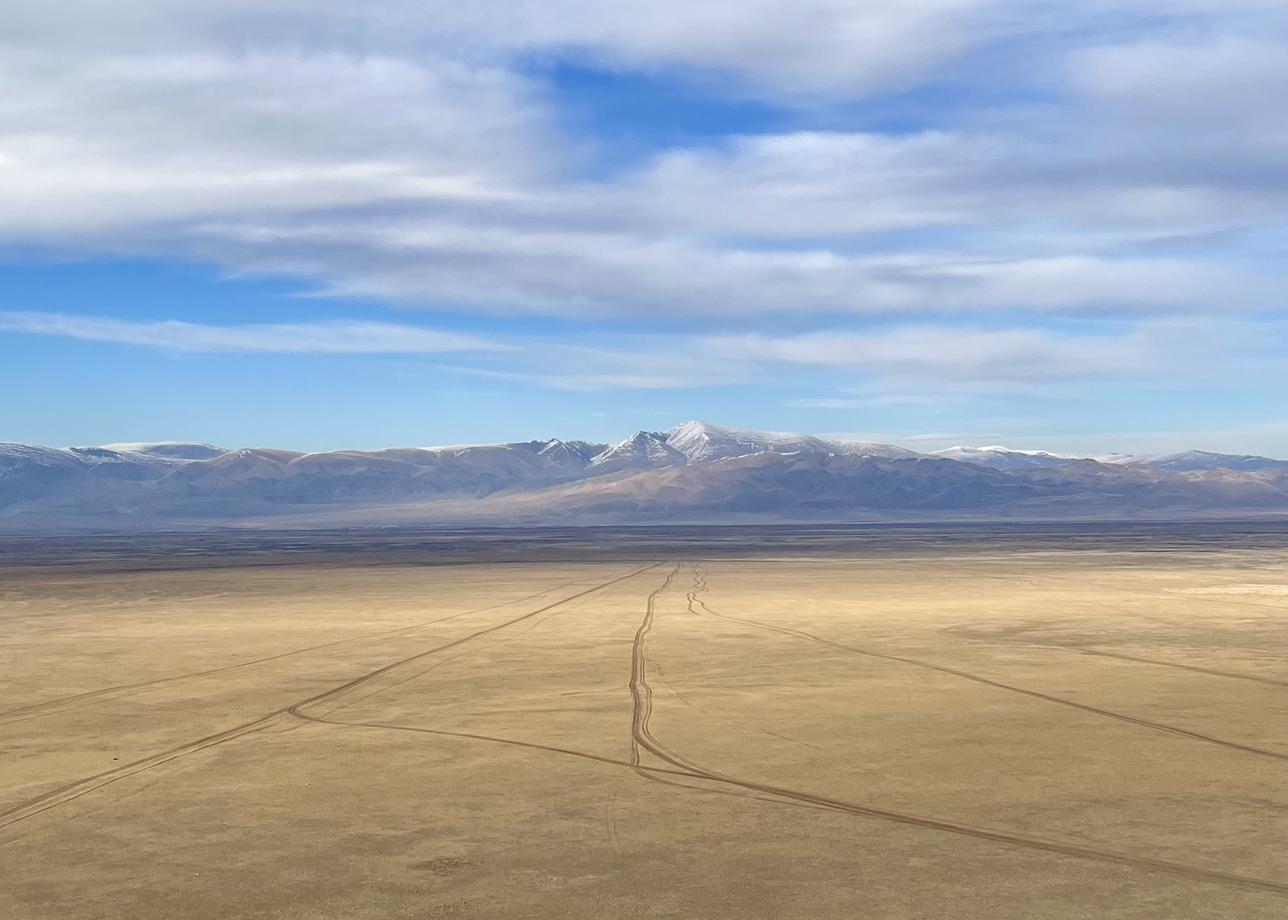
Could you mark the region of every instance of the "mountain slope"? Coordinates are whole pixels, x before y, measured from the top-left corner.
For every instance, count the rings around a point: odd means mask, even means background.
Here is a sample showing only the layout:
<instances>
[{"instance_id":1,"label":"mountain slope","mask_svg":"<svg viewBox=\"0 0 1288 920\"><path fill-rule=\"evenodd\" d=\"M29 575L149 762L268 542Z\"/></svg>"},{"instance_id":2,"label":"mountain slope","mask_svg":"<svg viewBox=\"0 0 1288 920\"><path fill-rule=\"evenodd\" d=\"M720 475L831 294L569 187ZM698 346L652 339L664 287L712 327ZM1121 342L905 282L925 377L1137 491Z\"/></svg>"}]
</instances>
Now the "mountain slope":
<instances>
[{"instance_id":1,"label":"mountain slope","mask_svg":"<svg viewBox=\"0 0 1288 920\"><path fill-rule=\"evenodd\" d=\"M1226 470L1242 472L1288 471L1288 461L1252 455L1234 455L1195 450L1191 450L1164 456L1134 459L1133 463L1150 467L1156 469L1177 472L1187 472L1213 470Z\"/></svg>"},{"instance_id":2,"label":"mountain slope","mask_svg":"<svg viewBox=\"0 0 1288 920\"><path fill-rule=\"evenodd\" d=\"M697 420L683 423L670 430L665 437L667 445L682 453L691 462L704 462L766 452L782 454L795 453L807 453L823 455L844 454L873 457L896 458L911 458L923 456L907 449L885 444L836 441L807 435L756 431L717 425Z\"/></svg>"},{"instance_id":3,"label":"mountain slope","mask_svg":"<svg viewBox=\"0 0 1288 920\"><path fill-rule=\"evenodd\" d=\"M931 456L889 445L837 441L806 435L764 433L691 420L665 432L641 431L613 445L556 438L506 444L311 453L263 448L228 450L205 444L124 444L95 448L50 448L16 444L0 445L0 528L32 529L193 526L256 520L283 523L328 520L354 524L404 521L468 523L687 521L731 519L784 520L841 520L932 516L1061 517L1113 515L1240 514L1288 511L1288 462L1257 457L1194 452L1158 458L1131 458L1112 463L997 447L953 448Z\"/></svg>"},{"instance_id":4,"label":"mountain slope","mask_svg":"<svg viewBox=\"0 0 1288 920\"><path fill-rule=\"evenodd\" d=\"M598 475L629 469L646 469L682 465L688 462L688 456L669 443L667 434L655 432L641 431L605 449L591 460L590 464Z\"/></svg>"},{"instance_id":5,"label":"mountain slope","mask_svg":"<svg viewBox=\"0 0 1288 920\"><path fill-rule=\"evenodd\" d=\"M1067 465L1077 459L1043 451L1023 450L1016 450L998 446L976 447L957 446L933 452L934 456L978 465L1000 470L1011 470L1060 467Z\"/></svg>"},{"instance_id":6,"label":"mountain slope","mask_svg":"<svg viewBox=\"0 0 1288 920\"><path fill-rule=\"evenodd\" d=\"M738 457L653 469L627 470L538 489L498 494L467 503L456 501L383 507L374 513L390 523L593 524L760 521L765 522L956 519L1030 519L1241 514L1288 511L1288 476L1275 481L1250 476L1183 476L1082 461L1069 467L1006 471L940 458L884 459L832 454L759 452ZM327 515L326 524L351 524L365 520L361 514L343 512Z\"/></svg>"},{"instance_id":7,"label":"mountain slope","mask_svg":"<svg viewBox=\"0 0 1288 920\"><path fill-rule=\"evenodd\" d=\"M121 443L102 445L102 449L124 454L140 455L166 461L180 462L213 459L227 452L226 449L205 443L163 442L153 443Z\"/></svg>"}]
</instances>

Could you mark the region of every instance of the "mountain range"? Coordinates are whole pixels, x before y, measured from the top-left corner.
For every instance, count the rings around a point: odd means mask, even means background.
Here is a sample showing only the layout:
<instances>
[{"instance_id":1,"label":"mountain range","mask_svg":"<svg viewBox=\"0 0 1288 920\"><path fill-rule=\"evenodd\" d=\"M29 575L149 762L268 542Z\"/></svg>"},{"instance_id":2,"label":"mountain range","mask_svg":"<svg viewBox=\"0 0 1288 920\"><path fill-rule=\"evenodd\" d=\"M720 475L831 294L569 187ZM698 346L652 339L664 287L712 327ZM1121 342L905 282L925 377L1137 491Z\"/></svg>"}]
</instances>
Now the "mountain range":
<instances>
[{"instance_id":1,"label":"mountain range","mask_svg":"<svg viewBox=\"0 0 1288 920\"><path fill-rule=\"evenodd\" d=\"M1288 512L1288 460L1193 451L1163 456L1073 456L996 446L957 447L926 454L890 445L755 431L690 420L667 431L640 431L615 444L554 439L504 444L311 453L266 448L226 449L205 443L127 443L65 449L0 443L0 529L11 531L124 530L234 525L291 526L636 523L767 521L787 522L922 519L1006 519L1219 516Z\"/></svg>"}]
</instances>

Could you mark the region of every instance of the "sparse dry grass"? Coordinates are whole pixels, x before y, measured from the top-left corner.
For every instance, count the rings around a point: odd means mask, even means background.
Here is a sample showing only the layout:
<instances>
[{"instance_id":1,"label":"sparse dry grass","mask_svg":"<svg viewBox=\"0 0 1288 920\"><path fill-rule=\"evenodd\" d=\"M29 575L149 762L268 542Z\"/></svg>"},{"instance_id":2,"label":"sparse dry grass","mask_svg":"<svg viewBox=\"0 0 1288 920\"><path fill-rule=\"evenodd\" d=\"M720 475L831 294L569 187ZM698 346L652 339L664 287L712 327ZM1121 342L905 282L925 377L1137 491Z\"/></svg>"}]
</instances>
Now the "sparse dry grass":
<instances>
[{"instance_id":1,"label":"sparse dry grass","mask_svg":"<svg viewBox=\"0 0 1288 920\"><path fill-rule=\"evenodd\" d=\"M629 558L577 563L371 566L372 558L174 570L9 567L0 584L0 916L16 918L740 918L1276 918L1288 915L1288 553L1273 547L1212 552L971 551L796 555L787 547L751 558L650 557L633 546Z\"/></svg>"}]
</instances>

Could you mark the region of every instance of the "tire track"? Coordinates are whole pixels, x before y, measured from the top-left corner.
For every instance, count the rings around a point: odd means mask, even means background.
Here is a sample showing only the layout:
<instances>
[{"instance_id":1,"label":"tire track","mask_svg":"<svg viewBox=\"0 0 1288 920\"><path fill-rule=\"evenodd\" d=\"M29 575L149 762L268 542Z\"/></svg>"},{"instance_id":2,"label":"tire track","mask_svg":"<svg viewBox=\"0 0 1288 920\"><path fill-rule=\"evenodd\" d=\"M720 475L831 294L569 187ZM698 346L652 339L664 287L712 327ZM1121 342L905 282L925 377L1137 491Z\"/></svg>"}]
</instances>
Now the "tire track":
<instances>
[{"instance_id":1,"label":"tire track","mask_svg":"<svg viewBox=\"0 0 1288 920\"><path fill-rule=\"evenodd\" d=\"M185 756L264 730L287 716L309 718L303 711L303 707L336 699L353 690L407 665L532 618L567 603L605 589L662 565L654 563L606 581L522 615L476 631L463 637L393 662L309 697L238 725L187 743L69 783L0 811L0 828L5 828L77 799L111 784Z\"/></svg>"},{"instance_id":2,"label":"tire track","mask_svg":"<svg viewBox=\"0 0 1288 920\"><path fill-rule=\"evenodd\" d=\"M1037 648L1073 651L1083 654L1135 662L1281 687L1288 687L1288 680L1228 671L1214 668L1112 652L1085 645L1035 642L1019 639L1011 640L1007 640ZM1177 625L1178 618L1146 614L1134 608L1115 604L1101 604L1099 608L1112 610L1135 619L1160 623L1170 627ZM1288 606L1272 605L1230 599L1226 596L1187 594L1181 596L1187 599L1258 607L1288 612ZM1116 592L1165 601L1170 596L1142 589L1097 583L1093 585L1104 592ZM1008 644L986 636L973 635L968 624L946 627L944 631L963 636L972 641L999 645ZM1050 582L1073 583L1073 579L1048 573L1038 573L1027 576L1026 581L1037 585L1042 578ZM983 574L979 577L1013 581L1013 576ZM1078 585L1085 587L1086 581L1076 581Z\"/></svg>"},{"instance_id":3,"label":"tire track","mask_svg":"<svg viewBox=\"0 0 1288 920\"><path fill-rule=\"evenodd\" d=\"M677 563L659 587L649 594L646 600L645 614L633 638L631 657L631 668L628 684L632 699L631 744L630 758L631 764L637 767L641 764L641 749L648 750L668 762L683 767L649 732L649 722L653 707L652 690L647 680L646 642L653 625L658 597L670 587L681 566Z\"/></svg>"},{"instance_id":4,"label":"tire track","mask_svg":"<svg viewBox=\"0 0 1288 920\"><path fill-rule=\"evenodd\" d=\"M473 741L557 754L615 767L627 767L653 778L701 780L733 788L722 791L726 794L735 794L734 789L758 794L737 796L776 805L801 806L879 820L1073 858L1120 865L1128 868L1164 874L1189 881L1221 885L1288 897L1288 884L1108 849L1086 846L880 808L737 778L699 768L657 767L560 746L480 734L377 722L346 722L300 714L299 718L325 725L414 733ZM686 783L668 783L695 791L718 792L722 790L693 786Z\"/></svg>"},{"instance_id":5,"label":"tire track","mask_svg":"<svg viewBox=\"0 0 1288 920\"><path fill-rule=\"evenodd\" d=\"M395 670L434 654L451 649L508 627L528 620L568 603L599 591L658 567L662 563L653 563L566 597L509 620L479 630L436 647L394 662L288 706L283 711L292 715L301 715L304 707L326 702L330 702Z\"/></svg>"},{"instance_id":6,"label":"tire track","mask_svg":"<svg viewBox=\"0 0 1288 920\"><path fill-rule=\"evenodd\" d=\"M1139 663L1212 676L1258 683L1288 689L1288 680L1224 670L1210 667L1110 651L1093 646L1069 642L1046 642L1034 641L994 631L981 634L964 624L944 629L955 637L969 642L1000 647L1014 646L1073 653Z\"/></svg>"},{"instance_id":7,"label":"tire track","mask_svg":"<svg viewBox=\"0 0 1288 920\"><path fill-rule=\"evenodd\" d=\"M0 811L0 828L4 828L80 798L111 784L177 759L266 729L283 715L284 710L278 710L248 722L128 763L63 785L26 801Z\"/></svg>"},{"instance_id":8,"label":"tire track","mask_svg":"<svg viewBox=\"0 0 1288 920\"><path fill-rule=\"evenodd\" d=\"M788 801L839 812L1069 857L1114 864L1181 877L1191 881L1213 883L1288 896L1288 884L1116 851L903 812L827 797L771 784L752 781L702 767L661 744L650 732L651 691L647 683L645 643L653 624L656 598L669 587L678 569L678 564L662 585L649 595L645 613L632 650L631 684L633 701L631 766L639 774L655 773L684 776L726 785ZM670 765L671 769L646 766L640 763L639 750L645 750ZM834 644L800 631L793 632L827 644ZM461 736L496 741L500 739L462 734ZM562 753L574 753L564 749L544 748ZM542 749L542 745L523 743L527 747ZM709 611L705 604L697 600L698 605ZM746 620L749 625L762 625ZM593 759L606 760L590 754Z\"/></svg>"},{"instance_id":9,"label":"tire track","mask_svg":"<svg viewBox=\"0 0 1288 920\"><path fill-rule=\"evenodd\" d=\"M1 813L0 818L14 818L0 824L0 828L81 797L109 783L189 754L268 728L286 716L320 724L414 732L548 752L618 767L627 767L655 777L703 781L751 793L759 801L818 808L1007 845L1171 875L1191 881L1223 885L1288 897L1288 884L1114 851L885 809L735 777L698 766L658 743L650 731L651 690L648 686L644 644L651 629L656 599L670 584L680 566L673 570L663 585L650 594L645 623L640 624L632 654L632 756L629 761L558 746L478 734L369 722L340 722L308 714L302 707L333 699L400 666L530 618L576 598L587 595L657 567L652 564L535 611L393 663L247 723L82 780ZM641 748L669 763L670 767L649 766L638 762ZM689 788L713 792L717 790L677 783Z\"/></svg>"},{"instance_id":10,"label":"tire track","mask_svg":"<svg viewBox=\"0 0 1288 920\"><path fill-rule=\"evenodd\" d=\"M331 715L422 677L452 662L476 653L479 649L467 649L449 657L440 659L422 669L400 677L396 681L378 686L365 694L356 698L347 698L328 710L326 714ZM488 649L510 642L532 631L557 614L551 609L546 609L548 616L531 622L521 631L496 639L484 647Z\"/></svg>"},{"instance_id":11,"label":"tire track","mask_svg":"<svg viewBox=\"0 0 1288 920\"><path fill-rule=\"evenodd\" d=\"M1254 682L1288 689L1288 681L1254 675L1226 671L1212 668L1119 653L1086 647L1076 647L1076 651L1083 655L1121 660L1180 670L1225 678ZM1037 647L1048 648L1070 648L1067 646L1050 646L1033 644Z\"/></svg>"},{"instance_id":12,"label":"tire track","mask_svg":"<svg viewBox=\"0 0 1288 920\"><path fill-rule=\"evenodd\" d=\"M690 593L691 602L713 617L751 627L770 631L870 658L903 664L944 674L974 683L1022 695L1045 702L1067 707L1090 715L1110 719L1143 728L1239 752L1282 761L1288 761L1288 753L1281 752L1216 737L1192 730L1081 703L1069 699L1006 683L955 668L909 657L880 652L829 640L806 631L761 622L714 611L694 593Z\"/></svg>"},{"instance_id":13,"label":"tire track","mask_svg":"<svg viewBox=\"0 0 1288 920\"><path fill-rule=\"evenodd\" d=\"M574 582L567 582L508 602L473 609L384 632L365 634L245 661L230 665L85 691L0 712L0 725L20 721L38 714L62 711L77 704L95 702L134 695L130 691L139 691L168 683L217 675L312 652L359 642L405 635L422 628L462 617L528 601L568 586Z\"/></svg>"},{"instance_id":14,"label":"tire track","mask_svg":"<svg viewBox=\"0 0 1288 920\"><path fill-rule=\"evenodd\" d=\"M800 803L788 802L777 796L747 795L743 791L702 786L677 781L672 778L709 781L708 777L684 769L638 765L626 760L565 747L536 742L465 732L380 722L336 720L326 717L299 713L297 717L311 723L341 727L375 729L423 734L489 743L562 755L611 766L629 768L638 772L645 778L670 786L700 792L755 800L778 805L791 805Z\"/></svg>"}]
</instances>

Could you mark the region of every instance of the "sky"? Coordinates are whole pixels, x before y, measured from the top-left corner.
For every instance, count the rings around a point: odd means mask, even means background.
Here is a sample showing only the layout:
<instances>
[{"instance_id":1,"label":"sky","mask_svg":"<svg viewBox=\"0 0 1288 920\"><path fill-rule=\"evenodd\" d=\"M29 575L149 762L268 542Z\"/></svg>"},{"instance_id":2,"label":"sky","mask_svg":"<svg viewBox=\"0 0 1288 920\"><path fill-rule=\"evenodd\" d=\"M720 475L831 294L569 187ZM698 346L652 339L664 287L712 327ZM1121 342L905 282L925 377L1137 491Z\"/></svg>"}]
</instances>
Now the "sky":
<instances>
[{"instance_id":1,"label":"sky","mask_svg":"<svg viewBox=\"0 0 1288 920\"><path fill-rule=\"evenodd\" d=\"M732 425L888 441L928 451L963 442L1078 452L1160 452L1196 448L1288 456L1288 6L1280 0L721 0L618 5L580 0L342 3L329 0L75 0L54 4L0 3L0 440L61 446L169 439L315 450L570 438L610 441L698 417Z\"/></svg>"}]
</instances>

